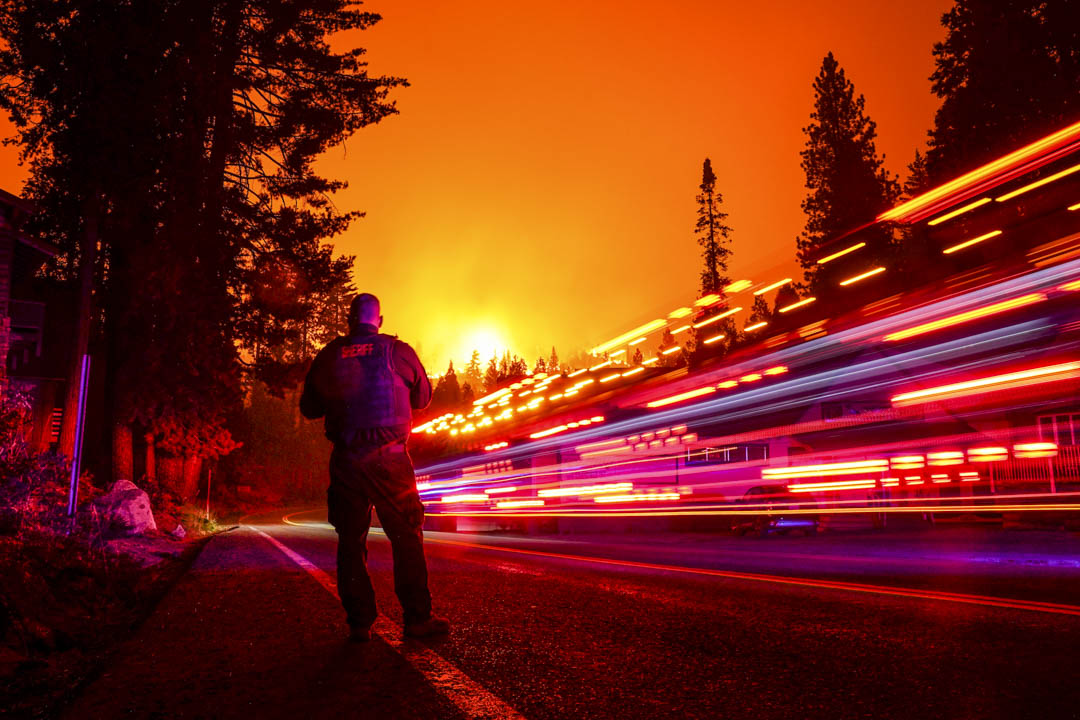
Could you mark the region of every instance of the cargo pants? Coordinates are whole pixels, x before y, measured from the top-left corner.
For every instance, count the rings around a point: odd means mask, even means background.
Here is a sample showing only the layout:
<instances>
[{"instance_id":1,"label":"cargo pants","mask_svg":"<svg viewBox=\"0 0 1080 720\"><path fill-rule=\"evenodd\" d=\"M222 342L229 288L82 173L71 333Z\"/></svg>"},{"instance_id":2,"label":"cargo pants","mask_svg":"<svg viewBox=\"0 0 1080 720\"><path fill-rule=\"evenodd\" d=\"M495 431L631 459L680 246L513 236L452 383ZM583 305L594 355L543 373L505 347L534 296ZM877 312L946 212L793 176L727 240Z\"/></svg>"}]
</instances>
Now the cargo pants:
<instances>
[{"instance_id":1,"label":"cargo pants","mask_svg":"<svg viewBox=\"0 0 1080 720\"><path fill-rule=\"evenodd\" d=\"M366 628L373 624L377 616L375 594L367 569L367 541L373 506L391 544L395 593L403 607L405 625L426 621L431 615L431 599L429 591L422 529L424 510L417 491L412 463L404 445L397 443L376 448L335 445L330 461L330 485L328 491L328 518L339 536L337 553L338 589L350 626Z\"/></svg>"}]
</instances>

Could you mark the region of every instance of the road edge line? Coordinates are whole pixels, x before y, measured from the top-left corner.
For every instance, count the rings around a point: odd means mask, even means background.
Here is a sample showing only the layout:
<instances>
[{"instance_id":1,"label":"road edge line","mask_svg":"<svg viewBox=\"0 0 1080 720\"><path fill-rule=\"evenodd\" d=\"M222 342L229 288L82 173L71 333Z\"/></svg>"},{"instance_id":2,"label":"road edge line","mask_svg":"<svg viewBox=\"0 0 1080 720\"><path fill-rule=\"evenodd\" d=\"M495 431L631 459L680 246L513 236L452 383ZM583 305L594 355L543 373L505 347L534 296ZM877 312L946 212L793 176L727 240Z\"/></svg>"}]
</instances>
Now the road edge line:
<instances>
[{"instance_id":1,"label":"road edge line","mask_svg":"<svg viewBox=\"0 0 1080 720\"><path fill-rule=\"evenodd\" d=\"M519 713L451 663L418 642L404 640L402 627L380 613L372 629L373 633L406 659L435 689L468 717L489 720L525 720L524 716ZM319 584L337 599L338 595L336 583L329 574L270 534L253 526L244 526L266 539L287 557L313 577Z\"/></svg>"}]
</instances>

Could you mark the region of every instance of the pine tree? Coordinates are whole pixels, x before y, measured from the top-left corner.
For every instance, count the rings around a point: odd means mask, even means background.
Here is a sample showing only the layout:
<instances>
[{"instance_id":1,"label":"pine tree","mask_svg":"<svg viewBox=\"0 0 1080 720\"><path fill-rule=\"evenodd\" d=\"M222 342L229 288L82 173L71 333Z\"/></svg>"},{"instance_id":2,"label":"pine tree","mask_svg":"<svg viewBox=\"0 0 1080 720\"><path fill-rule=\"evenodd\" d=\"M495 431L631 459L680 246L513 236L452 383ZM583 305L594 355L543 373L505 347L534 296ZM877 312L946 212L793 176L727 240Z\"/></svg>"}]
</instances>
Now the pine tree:
<instances>
[{"instance_id":1,"label":"pine tree","mask_svg":"<svg viewBox=\"0 0 1080 720\"><path fill-rule=\"evenodd\" d=\"M462 398L462 391L454 369L452 361L450 361L447 371L439 380L432 394L432 404L437 407L442 408L451 408L456 407L461 404Z\"/></svg>"},{"instance_id":2,"label":"pine tree","mask_svg":"<svg viewBox=\"0 0 1080 720\"><path fill-rule=\"evenodd\" d=\"M461 393L461 404L467 406L471 406L475 399L475 391L474 391L471 383L467 382L462 386Z\"/></svg>"},{"instance_id":3,"label":"pine tree","mask_svg":"<svg viewBox=\"0 0 1080 720\"><path fill-rule=\"evenodd\" d=\"M463 379L474 388L479 387L483 385L483 368L481 364L479 351L473 349L470 359L463 372Z\"/></svg>"},{"instance_id":4,"label":"pine tree","mask_svg":"<svg viewBox=\"0 0 1080 720\"><path fill-rule=\"evenodd\" d=\"M496 388L501 380L500 375L497 356L493 355L489 361L483 379L485 391L489 393L493 392Z\"/></svg>"},{"instance_id":5,"label":"pine tree","mask_svg":"<svg viewBox=\"0 0 1080 720\"><path fill-rule=\"evenodd\" d=\"M704 159L702 177L699 187L700 193L695 197L698 205L695 233L698 243L702 248L703 268L700 275L701 283L701 295L715 293L722 294L722 288L729 284L727 261L730 255L731 228L724 223L728 215L721 210L722 194L715 189L716 179L709 157Z\"/></svg>"},{"instance_id":6,"label":"pine tree","mask_svg":"<svg viewBox=\"0 0 1080 720\"><path fill-rule=\"evenodd\" d=\"M757 295L754 299L751 309L751 312L746 321L744 327L749 326L764 321L769 322L772 318L772 313L763 295Z\"/></svg>"},{"instance_id":7,"label":"pine tree","mask_svg":"<svg viewBox=\"0 0 1080 720\"><path fill-rule=\"evenodd\" d=\"M930 146L926 159L930 180L935 184L978 166L1075 121L1080 114L1080 19L1075 0L959 0L942 18L947 38L934 46L935 70L931 76L933 92L942 99L930 136Z\"/></svg>"},{"instance_id":8,"label":"pine tree","mask_svg":"<svg viewBox=\"0 0 1080 720\"><path fill-rule=\"evenodd\" d=\"M547 364L548 370L552 374L560 372L561 368L558 355L554 346L552 346L551 354Z\"/></svg>"},{"instance_id":9,"label":"pine tree","mask_svg":"<svg viewBox=\"0 0 1080 720\"><path fill-rule=\"evenodd\" d=\"M547 373L547 368L545 359L542 356L538 358L534 367L534 373Z\"/></svg>"},{"instance_id":10,"label":"pine tree","mask_svg":"<svg viewBox=\"0 0 1080 720\"><path fill-rule=\"evenodd\" d=\"M852 269L852 262L859 268L884 261L892 255L892 237L886 228L873 228L859 236L870 247L847 258L821 265L816 263L821 245L872 220L877 214L893 204L900 193L897 181L883 166L883 157L878 156L875 145L876 125L865 113L865 101L862 95L856 96L854 86L830 52L824 59L819 73L814 82L815 105L810 124L802 130L807 136L806 148L800 153L809 193L801 205L807 216L805 229L797 239L797 253L811 295L819 295L827 289L832 290Z\"/></svg>"},{"instance_id":11,"label":"pine tree","mask_svg":"<svg viewBox=\"0 0 1080 720\"><path fill-rule=\"evenodd\" d=\"M636 348L632 360L633 365L638 366L642 364L644 359L643 354L640 348Z\"/></svg>"},{"instance_id":12,"label":"pine tree","mask_svg":"<svg viewBox=\"0 0 1080 720\"><path fill-rule=\"evenodd\" d=\"M906 199L910 199L919 195L930 189L931 183L928 172L926 156L917 149L913 161L907 165L908 174L904 181L902 196Z\"/></svg>"}]
</instances>

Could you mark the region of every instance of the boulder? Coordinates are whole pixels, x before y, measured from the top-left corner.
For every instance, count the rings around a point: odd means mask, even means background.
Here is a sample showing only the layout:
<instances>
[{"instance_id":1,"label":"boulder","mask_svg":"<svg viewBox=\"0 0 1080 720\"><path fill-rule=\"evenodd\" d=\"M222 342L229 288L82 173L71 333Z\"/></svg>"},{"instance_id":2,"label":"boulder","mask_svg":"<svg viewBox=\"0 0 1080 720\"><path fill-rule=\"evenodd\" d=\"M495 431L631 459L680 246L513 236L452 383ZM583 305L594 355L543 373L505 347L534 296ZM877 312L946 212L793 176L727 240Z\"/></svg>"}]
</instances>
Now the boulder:
<instances>
[{"instance_id":1,"label":"boulder","mask_svg":"<svg viewBox=\"0 0 1080 720\"><path fill-rule=\"evenodd\" d=\"M129 480L122 479L115 482L107 493L94 500L93 505L102 518L110 534L117 535L136 535L157 529L148 494Z\"/></svg>"}]
</instances>

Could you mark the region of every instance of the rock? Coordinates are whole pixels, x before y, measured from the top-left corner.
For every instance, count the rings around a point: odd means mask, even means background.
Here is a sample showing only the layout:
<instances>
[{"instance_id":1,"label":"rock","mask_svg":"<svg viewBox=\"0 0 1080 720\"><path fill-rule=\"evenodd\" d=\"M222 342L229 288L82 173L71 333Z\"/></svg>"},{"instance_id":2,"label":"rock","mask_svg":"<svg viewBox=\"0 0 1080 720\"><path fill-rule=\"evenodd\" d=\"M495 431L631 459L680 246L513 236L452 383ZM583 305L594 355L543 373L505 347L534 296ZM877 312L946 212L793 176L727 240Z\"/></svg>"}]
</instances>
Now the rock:
<instances>
[{"instance_id":1,"label":"rock","mask_svg":"<svg viewBox=\"0 0 1080 720\"><path fill-rule=\"evenodd\" d=\"M186 536L186 532L182 525L178 523L174 529L169 533L174 537L178 539L182 539Z\"/></svg>"},{"instance_id":2,"label":"rock","mask_svg":"<svg viewBox=\"0 0 1080 720\"><path fill-rule=\"evenodd\" d=\"M118 535L136 535L157 529L152 511L148 494L129 480L122 479L115 482L108 492L93 501L93 505L101 515L110 533Z\"/></svg>"}]
</instances>

